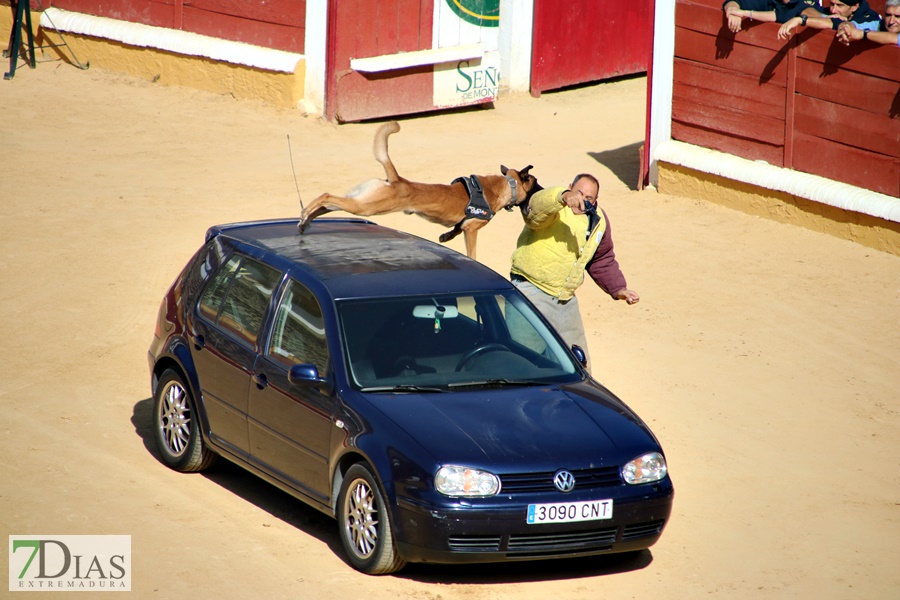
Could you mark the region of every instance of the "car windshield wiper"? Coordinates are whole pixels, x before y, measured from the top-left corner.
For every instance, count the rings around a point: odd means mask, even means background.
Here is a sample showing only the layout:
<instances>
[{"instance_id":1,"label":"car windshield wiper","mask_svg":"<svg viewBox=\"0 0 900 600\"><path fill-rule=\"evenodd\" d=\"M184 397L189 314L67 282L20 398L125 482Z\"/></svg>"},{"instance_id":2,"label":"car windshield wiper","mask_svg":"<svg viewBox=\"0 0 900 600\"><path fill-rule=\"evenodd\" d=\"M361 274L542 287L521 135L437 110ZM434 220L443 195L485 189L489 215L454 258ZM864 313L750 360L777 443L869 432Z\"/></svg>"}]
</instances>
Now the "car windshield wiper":
<instances>
[{"instance_id":1,"label":"car windshield wiper","mask_svg":"<svg viewBox=\"0 0 900 600\"><path fill-rule=\"evenodd\" d=\"M544 382L531 380L513 380L501 378L494 378L490 379L468 382L447 384L449 388L473 387L496 386L524 386L529 387L545 385L551 385Z\"/></svg>"},{"instance_id":2,"label":"car windshield wiper","mask_svg":"<svg viewBox=\"0 0 900 600\"><path fill-rule=\"evenodd\" d=\"M405 385L369 387L363 388L359 391L366 392L390 392L413 393L423 392L426 393L447 393L449 390L445 388L423 386L404 384Z\"/></svg>"}]
</instances>

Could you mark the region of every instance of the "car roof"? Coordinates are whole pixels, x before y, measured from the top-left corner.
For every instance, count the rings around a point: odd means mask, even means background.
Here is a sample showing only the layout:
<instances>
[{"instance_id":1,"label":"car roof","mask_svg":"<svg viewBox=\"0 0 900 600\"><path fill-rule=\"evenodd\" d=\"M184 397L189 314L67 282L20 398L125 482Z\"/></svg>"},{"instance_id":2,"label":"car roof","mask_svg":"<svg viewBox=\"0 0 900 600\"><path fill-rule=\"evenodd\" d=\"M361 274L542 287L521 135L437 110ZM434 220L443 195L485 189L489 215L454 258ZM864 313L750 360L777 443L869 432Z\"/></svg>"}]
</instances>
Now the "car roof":
<instances>
[{"instance_id":1,"label":"car roof","mask_svg":"<svg viewBox=\"0 0 900 600\"><path fill-rule=\"evenodd\" d=\"M272 265L283 270L312 277L322 282L335 299L506 290L512 287L508 280L482 264L454 250L419 237L358 218L320 218L310 222L302 235L298 231L298 219L269 220L218 225L207 230L207 240L220 235L261 250Z\"/></svg>"}]
</instances>

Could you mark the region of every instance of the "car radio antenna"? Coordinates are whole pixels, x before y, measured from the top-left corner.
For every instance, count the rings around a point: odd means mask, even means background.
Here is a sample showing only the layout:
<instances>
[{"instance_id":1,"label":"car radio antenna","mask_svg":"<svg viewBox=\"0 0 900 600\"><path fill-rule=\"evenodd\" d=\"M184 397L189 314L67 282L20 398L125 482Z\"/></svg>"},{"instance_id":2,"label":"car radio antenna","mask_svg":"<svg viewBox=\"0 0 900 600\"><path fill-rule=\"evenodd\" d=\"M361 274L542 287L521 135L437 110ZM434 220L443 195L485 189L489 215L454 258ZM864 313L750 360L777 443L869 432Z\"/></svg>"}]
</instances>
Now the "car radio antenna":
<instances>
[{"instance_id":1,"label":"car radio antenna","mask_svg":"<svg viewBox=\"0 0 900 600\"><path fill-rule=\"evenodd\" d=\"M287 138L289 153L289 157L291 165L292 172L294 180L299 202L300 202L301 210L305 210L305 209L300 192L293 161L291 145L290 140L290 136L291 135L287 134Z\"/></svg>"}]
</instances>

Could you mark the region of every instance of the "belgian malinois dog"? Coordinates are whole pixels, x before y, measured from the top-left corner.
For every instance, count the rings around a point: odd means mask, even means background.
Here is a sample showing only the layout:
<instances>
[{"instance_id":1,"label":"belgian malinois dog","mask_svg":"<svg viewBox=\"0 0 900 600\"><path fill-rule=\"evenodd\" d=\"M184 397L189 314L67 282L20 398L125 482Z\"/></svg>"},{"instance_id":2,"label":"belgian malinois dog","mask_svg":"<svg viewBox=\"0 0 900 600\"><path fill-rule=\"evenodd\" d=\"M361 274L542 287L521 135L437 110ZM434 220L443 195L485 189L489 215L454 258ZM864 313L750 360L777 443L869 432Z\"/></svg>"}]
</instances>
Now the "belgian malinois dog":
<instances>
[{"instance_id":1,"label":"belgian malinois dog","mask_svg":"<svg viewBox=\"0 0 900 600\"><path fill-rule=\"evenodd\" d=\"M358 216L370 216L402 211L408 214L416 214L432 222L453 228L439 237L441 242L449 241L462 232L465 238L466 254L475 260L477 231L487 224L493 214L502 209L509 210L525 202L540 188L535 177L529 174L532 164L518 171L501 165L501 175L460 177L449 184L428 184L409 181L399 175L388 154L388 137L400 130L400 124L392 120L380 126L375 135L373 147L375 158L384 168L387 180L373 179L359 184L345 196L323 193L304 209L298 226L301 233L307 228L312 220L331 211L342 210Z\"/></svg>"}]
</instances>

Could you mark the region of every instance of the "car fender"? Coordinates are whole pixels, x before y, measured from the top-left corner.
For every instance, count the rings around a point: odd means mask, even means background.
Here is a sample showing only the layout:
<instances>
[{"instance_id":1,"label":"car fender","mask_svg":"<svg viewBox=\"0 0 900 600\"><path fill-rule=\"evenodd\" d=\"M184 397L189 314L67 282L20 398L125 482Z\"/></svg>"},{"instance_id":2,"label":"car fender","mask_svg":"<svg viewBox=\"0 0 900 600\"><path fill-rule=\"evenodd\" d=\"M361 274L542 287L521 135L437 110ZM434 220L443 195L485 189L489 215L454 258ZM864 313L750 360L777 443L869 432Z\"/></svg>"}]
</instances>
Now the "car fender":
<instances>
[{"instance_id":1,"label":"car fender","mask_svg":"<svg viewBox=\"0 0 900 600\"><path fill-rule=\"evenodd\" d=\"M177 334L168 340L163 353L157 360L154 371L157 378L163 369L157 367L167 359L175 362L178 368L186 379L195 402L201 425L201 432L204 438L208 442L209 423L200 389L199 379L189 346L189 341Z\"/></svg>"},{"instance_id":2,"label":"car fender","mask_svg":"<svg viewBox=\"0 0 900 600\"><path fill-rule=\"evenodd\" d=\"M414 490L429 485L434 473L429 472L416 465L427 464L436 464L434 457L416 440L370 404L371 414L368 419L358 411L352 411L345 403L337 413L336 422L340 422L340 427L335 427L332 437L332 504L335 505L344 472L354 463L364 461L369 464L380 484L386 500L391 506L396 506L398 501L409 494L418 495Z\"/></svg>"}]
</instances>

